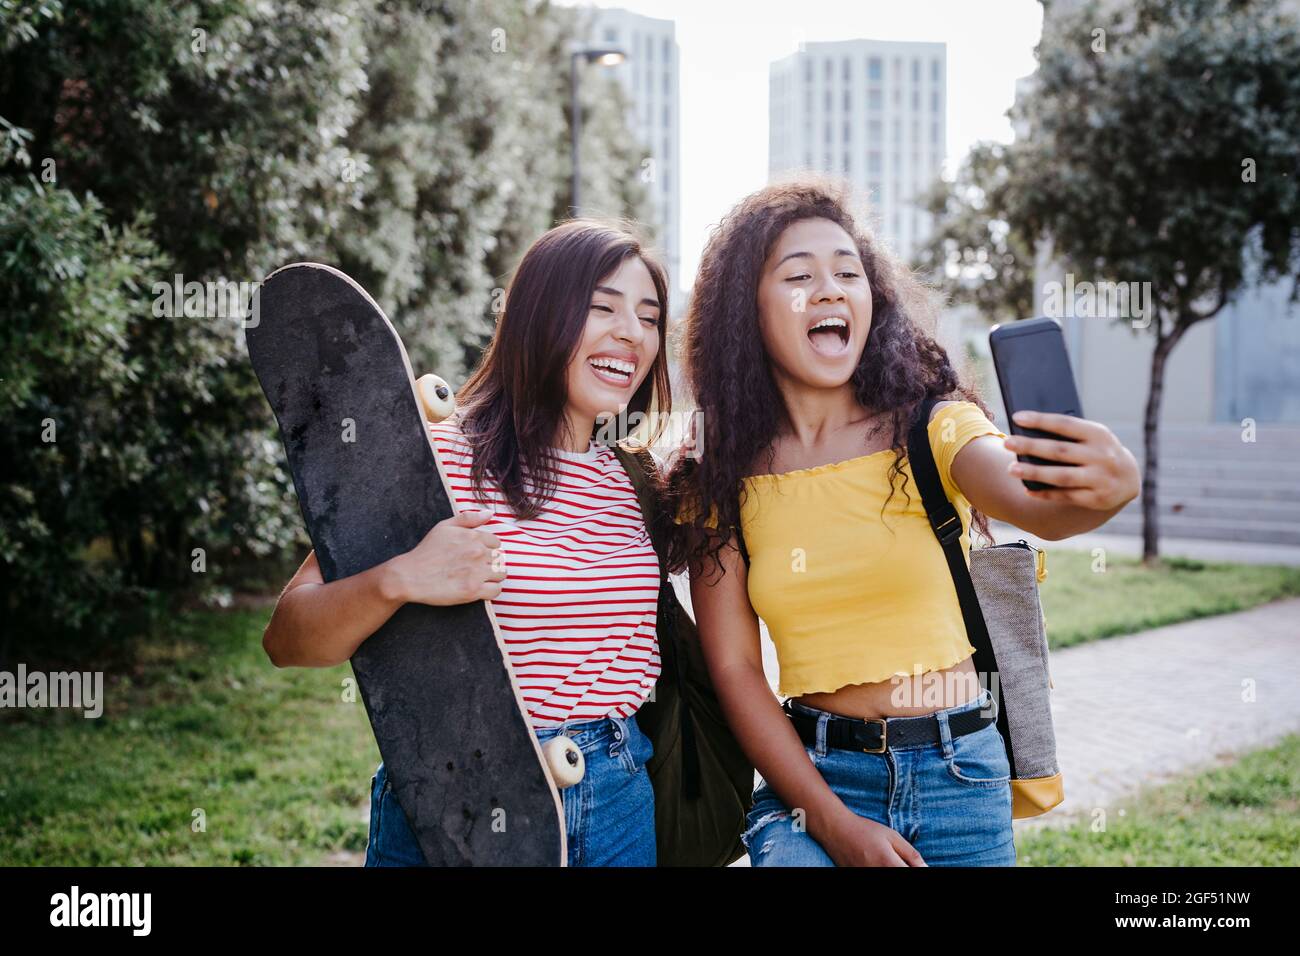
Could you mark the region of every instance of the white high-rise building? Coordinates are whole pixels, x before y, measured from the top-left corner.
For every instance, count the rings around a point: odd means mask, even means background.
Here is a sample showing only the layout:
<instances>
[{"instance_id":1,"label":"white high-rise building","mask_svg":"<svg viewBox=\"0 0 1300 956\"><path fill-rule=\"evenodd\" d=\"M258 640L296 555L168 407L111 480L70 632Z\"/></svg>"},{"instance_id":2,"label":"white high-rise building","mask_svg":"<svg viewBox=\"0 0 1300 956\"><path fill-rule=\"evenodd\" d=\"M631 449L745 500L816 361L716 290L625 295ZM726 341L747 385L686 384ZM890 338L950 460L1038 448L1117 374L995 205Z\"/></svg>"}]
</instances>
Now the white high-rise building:
<instances>
[{"instance_id":1,"label":"white high-rise building","mask_svg":"<svg viewBox=\"0 0 1300 956\"><path fill-rule=\"evenodd\" d=\"M908 260L932 229L931 217L914 204L941 174L946 149L946 45L932 42L897 42L860 39L800 44L799 50L770 66L770 115L769 174L773 179L790 170L809 169L844 178L869 199L874 228L898 253Z\"/></svg>"},{"instance_id":2,"label":"white high-rise building","mask_svg":"<svg viewBox=\"0 0 1300 956\"><path fill-rule=\"evenodd\" d=\"M628 55L624 62L610 68L624 87L632 111L628 125L648 151L645 158L651 162L643 167L652 215L666 259L674 301L680 300L680 160L679 57L674 21L649 17L616 8L592 8L589 42L593 47L620 49Z\"/></svg>"}]
</instances>

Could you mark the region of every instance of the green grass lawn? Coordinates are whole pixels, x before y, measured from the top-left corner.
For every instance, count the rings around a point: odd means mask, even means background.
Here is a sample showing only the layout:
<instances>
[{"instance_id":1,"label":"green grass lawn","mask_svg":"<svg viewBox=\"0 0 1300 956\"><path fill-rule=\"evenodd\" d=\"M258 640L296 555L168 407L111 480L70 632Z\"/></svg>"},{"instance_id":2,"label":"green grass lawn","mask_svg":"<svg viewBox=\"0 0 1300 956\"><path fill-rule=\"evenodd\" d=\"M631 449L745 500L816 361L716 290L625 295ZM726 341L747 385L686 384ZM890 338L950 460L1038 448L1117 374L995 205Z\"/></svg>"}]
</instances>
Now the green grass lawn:
<instances>
[{"instance_id":1,"label":"green grass lawn","mask_svg":"<svg viewBox=\"0 0 1300 956\"><path fill-rule=\"evenodd\" d=\"M1232 763L1153 789L1117 808L1107 809L1104 829L1094 830L1091 818L1064 830L1043 828L1017 838L1018 866L1300 866L1300 735L1289 735L1276 746L1248 753Z\"/></svg>"},{"instance_id":2,"label":"green grass lawn","mask_svg":"<svg viewBox=\"0 0 1300 956\"><path fill-rule=\"evenodd\" d=\"M338 852L364 853L369 782L379 756L360 699L345 703L343 682L352 677L350 667L278 670L269 663L259 642L267 610L191 611L177 616L167 635L140 642L105 668L105 713L97 720L58 710L0 711L0 865L293 865L325 862ZM1088 554L1052 551L1043 592L1052 647L1244 607L1300 591L1300 570L1238 566L1195 566L1183 561L1154 572L1136 562L1112 558L1104 575L1092 573ZM1282 828L1275 812L1249 803L1257 785L1264 800L1273 800L1278 768L1264 761L1253 774L1241 773L1225 791L1238 801L1227 809L1203 797L1208 829L1223 827L1231 813L1255 826ZM1036 862L1053 862L1050 853L1099 852L1110 844L1090 833L1067 844L1046 843L1031 851ZM1290 754L1290 794L1297 792L1294 742ZM1199 812L1183 823L1189 834L1200 833ZM192 829L196 809L205 813L206 830ZM1161 823L1130 839L1156 839ZM1111 841L1124 831L1112 817Z\"/></svg>"},{"instance_id":3,"label":"green grass lawn","mask_svg":"<svg viewBox=\"0 0 1300 956\"><path fill-rule=\"evenodd\" d=\"M1047 578L1040 585L1049 644L1053 650L1095 639L1140 631L1181 621L1246 609L1272 600L1300 595L1300 567L1209 563L1179 558L1164 558L1163 567L1148 570L1138 559L1106 555L1105 571L1093 571L1094 560L1090 552L1051 548L1047 557Z\"/></svg>"},{"instance_id":4,"label":"green grass lawn","mask_svg":"<svg viewBox=\"0 0 1300 956\"><path fill-rule=\"evenodd\" d=\"M317 863L339 850L365 852L370 779L379 757L361 702L343 703L343 679L352 677L350 667L276 670L261 649L261 631L271 611L192 612L179 617L167 638L141 645L130 673L108 671L104 679L105 714L93 720L68 711L8 711L0 725L0 865L248 865ZM196 808L206 815L206 832L192 830Z\"/></svg>"}]
</instances>

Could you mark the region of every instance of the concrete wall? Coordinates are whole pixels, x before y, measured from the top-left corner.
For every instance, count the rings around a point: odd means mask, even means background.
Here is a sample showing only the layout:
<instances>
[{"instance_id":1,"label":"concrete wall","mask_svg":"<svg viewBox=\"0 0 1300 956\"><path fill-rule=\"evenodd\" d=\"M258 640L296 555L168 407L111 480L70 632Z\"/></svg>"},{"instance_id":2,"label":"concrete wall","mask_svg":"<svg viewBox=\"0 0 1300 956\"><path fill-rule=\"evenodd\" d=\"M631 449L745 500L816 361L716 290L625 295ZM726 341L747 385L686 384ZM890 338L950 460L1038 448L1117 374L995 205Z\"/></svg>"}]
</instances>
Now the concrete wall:
<instances>
[{"instance_id":1,"label":"concrete wall","mask_svg":"<svg viewBox=\"0 0 1300 956\"><path fill-rule=\"evenodd\" d=\"M1150 379L1150 363L1156 337L1151 329L1136 329L1110 318L1072 318L1062 320L1085 415L1110 425L1141 422L1144 417ZM1166 366L1161 411L1161 422L1194 424L1213 422L1214 332L1212 321L1192 327L1172 351Z\"/></svg>"},{"instance_id":2,"label":"concrete wall","mask_svg":"<svg viewBox=\"0 0 1300 956\"><path fill-rule=\"evenodd\" d=\"M1111 425L1141 422L1144 417L1150 378L1150 363L1155 341L1153 328L1133 328L1133 320L1120 317L1071 315L1069 308L1064 315L1053 315L1062 325L1085 416ZM1175 348L1166 365L1161 422L1206 423L1213 421L1215 346L1213 323L1208 322L1192 327ZM1052 257L1050 243L1042 243L1038 251L1035 290L1035 315L1052 315L1048 291L1052 282L1068 288L1065 270ZM1095 277L1075 275L1072 285Z\"/></svg>"},{"instance_id":3,"label":"concrete wall","mask_svg":"<svg viewBox=\"0 0 1300 956\"><path fill-rule=\"evenodd\" d=\"M1258 422L1279 422L1300 423L1300 305L1289 305L1290 281L1253 288L1215 318L1216 365L1214 415L1217 421L1238 422L1248 417Z\"/></svg>"}]
</instances>

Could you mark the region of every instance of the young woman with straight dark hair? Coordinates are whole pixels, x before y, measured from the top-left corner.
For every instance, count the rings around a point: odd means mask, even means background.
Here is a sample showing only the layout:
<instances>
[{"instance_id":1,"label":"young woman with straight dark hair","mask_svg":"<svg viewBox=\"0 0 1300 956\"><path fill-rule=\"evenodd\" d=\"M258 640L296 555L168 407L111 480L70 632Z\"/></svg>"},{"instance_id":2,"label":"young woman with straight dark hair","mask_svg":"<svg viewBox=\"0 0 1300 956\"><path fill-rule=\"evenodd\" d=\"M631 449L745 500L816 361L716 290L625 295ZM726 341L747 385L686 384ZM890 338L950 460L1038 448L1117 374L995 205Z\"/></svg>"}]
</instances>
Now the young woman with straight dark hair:
<instances>
[{"instance_id":1,"label":"young woman with straight dark hair","mask_svg":"<svg viewBox=\"0 0 1300 956\"><path fill-rule=\"evenodd\" d=\"M737 204L712 236L701 261L685 331L686 373L703 429L702 456L676 460L667 490L682 522L669 567L690 566L693 603L706 662L733 732L762 775L744 838L754 865L1011 865L1015 860L1008 758L991 709L992 697L977 676L953 581L905 459L907 433L922 401L939 399L927 426L941 482L962 519L961 545L969 560L971 523L987 535L987 514L1053 540L1098 527L1137 495L1136 461L1102 423L1032 412L1022 422L1076 439L1071 443L1007 436L997 429L975 391L963 385L944 351L917 321L927 309L925 292L879 244L856 227L844 194L829 184L807 178L763 188ZM777 650L784 707L772 694L761 662L759 617L766 623ZM1018 464L1016 451L1075 466ZM1027 491L1021 477L1057 484L1055 490ZM870 746L861 745L864 726L876 731Z\"/></svg>"},{"instance_id":2,"label":"young woman with straight dark hair","mask_svg":"<svg viewBox=\"0 0 1300 956\"><path fill-rule=\"evenodd\" d=\"M669 412L671 400L665 350L668 292L664 269L622 225L575 219L546 232L523 255L508 289L503 313L481 363L458 394L458 412L428 429L461 513L435 526L416 548L364 573L324 585L313 552L288 584L267 627L264 645L277 666L331 666L342 662L403 603L453 604L490 600L539 743L565 733L583 750L587 769L583 781L563 791L570 866L655 865L654 796L646 766L654 748L633 719L661 673L656 624L660 566L629 478L611 448L594 440L605 414ZM367 866L424 865L423 857L380 764L373 779Z\"/></svg>"}]
</instances>

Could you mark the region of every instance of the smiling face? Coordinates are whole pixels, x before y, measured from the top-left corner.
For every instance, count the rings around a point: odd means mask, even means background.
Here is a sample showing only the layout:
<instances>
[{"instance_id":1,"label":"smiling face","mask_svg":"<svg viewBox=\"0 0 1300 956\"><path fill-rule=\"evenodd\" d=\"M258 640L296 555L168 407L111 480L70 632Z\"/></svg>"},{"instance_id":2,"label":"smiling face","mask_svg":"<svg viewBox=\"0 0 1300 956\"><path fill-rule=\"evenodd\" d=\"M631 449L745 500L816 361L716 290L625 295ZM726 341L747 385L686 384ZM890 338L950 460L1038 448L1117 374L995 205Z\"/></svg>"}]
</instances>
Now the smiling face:
<instances>
[{"instance_id":1,"label":"smiling face","mask_svg":"<svg viewBox=\"0 0 1300 956\"><path fill-rule=\"evenodd\" d=\"M617 269L597 282L592 294L585 327L566 372L567 388L566 418L569 424L571 443L584 449L597 417L607 413L616 414L629 403L653 367L660 350L660 325L662 318L658 294L649 270L637 255L625 258Z\"/></svg>"},{"instance_id":2,"label":"smiling face","mask_svg":"<svg viewBox=\"0 0 1300 956\"><path fill-rule=\"evenodd\" d=\"M814 388L838 388L849 382L861 356L870 330L872 311L871 289L855 241L842 227L826 218L798 220L784 229L765 262L758 289L759 322L764 345L778 382Z\"/></svg>"}]
</instances>

